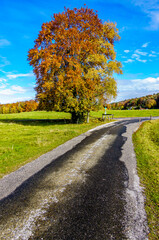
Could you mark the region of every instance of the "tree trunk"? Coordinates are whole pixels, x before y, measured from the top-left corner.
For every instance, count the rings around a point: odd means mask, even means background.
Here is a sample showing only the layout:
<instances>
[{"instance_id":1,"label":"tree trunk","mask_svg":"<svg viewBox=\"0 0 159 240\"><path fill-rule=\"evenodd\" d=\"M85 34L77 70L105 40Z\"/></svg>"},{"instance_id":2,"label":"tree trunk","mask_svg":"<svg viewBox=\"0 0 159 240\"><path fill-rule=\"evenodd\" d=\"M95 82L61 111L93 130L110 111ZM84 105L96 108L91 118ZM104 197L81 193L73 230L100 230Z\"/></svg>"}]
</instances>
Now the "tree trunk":
<instances>
[{"instance_id":1,"label":"tree trunk","mask_svg":"<svg viewBox=\"0 0 159 240\"><path fill-rule=\"evenodd\" d=\"M78 123L78 116L76 112L71 112L71 116L72 114L71 119L72 123Z\"/></svg>"},{"instance_id":2,"label":"tree trunk","mask_svg":"<svg viewBox=\"0 0 159 240\"><path fill-rule=\"evenodd\" d=\"M71 116L72 114L71 119L72 123L77 123L85 121L84 120L84 114L79 112L71 112Z\"/></svg>"}]
</instances>

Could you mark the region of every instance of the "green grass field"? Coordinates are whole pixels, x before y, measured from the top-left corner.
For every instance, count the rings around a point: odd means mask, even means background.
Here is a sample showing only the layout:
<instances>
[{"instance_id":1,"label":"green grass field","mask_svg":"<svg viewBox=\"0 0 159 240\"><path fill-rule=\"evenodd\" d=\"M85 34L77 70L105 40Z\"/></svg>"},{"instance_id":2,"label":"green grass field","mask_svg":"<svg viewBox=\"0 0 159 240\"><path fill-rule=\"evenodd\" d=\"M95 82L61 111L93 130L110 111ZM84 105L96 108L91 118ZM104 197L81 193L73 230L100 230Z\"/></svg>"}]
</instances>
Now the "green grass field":
<instances>
[{"instance_id":1,"label":"green grass field","mask_svg":"<svg viewBox=\"0 0 159 240\"><path fill-rule=\"evenodd\" d=\"M151 109L147 110L107 110L108 115L109 114L113 114L114 116L114 118L118 118L131 117L142 117L159 116L159 109ZM102 111L103 110L96 112L91 112L91 114L89 115L96 117L101 117L104 112L104 110Z\"/></svg>"},{"instance_id":2,"label":"green grass field","mask_svg":"<svg viewBox=\"0 0 159 240\"><path fill-rule=\"evenodd\" d=\"M150 232L149 239L152 240L157 240L159 235L159 224L158 226L159 220L159 120L152 120L154 121L149 121L142 124L138 131L133 135L133 141L134 143L137 160L138 173L140 177L143 187L144 185L146 198L145 207L147 213Z\"/></svg>"},{"instance_id":3,"label":"green grass field","mask_svg":"<svg viewBox=\"0 0 159 240\"><path fill-rule=\"evenodd\" d=\"M88 124L82 123L84 124L67 124L61 123L57 124L50 122L26 121L20 122L12 121L8 122L0 121L0 178L7 174L17 169L21 166L31 161L41 155L53 149L62 144L68 140L85 132L88 130L101 124L104 122L92 122ZM27 115L25 113L25 118Z\"/></svg>"},{"instance_id":4,"label":"green grass field","mask_svg":"<svg viewBox=\"0 0 159 240\"><path fill-rule=\"evenodd\" d=\"M28 112L9 114L0 114L0 120L11 120L30 119L71 119L71 114L62 112L52 112L40 111L37 111L33 112ZM107 110L108 115L109 114L113 114L115 118L126 117L144 117L155 116L159 116L159 109L151 109L149 110ZM100 118L102 118L102 114L104 113L104 109L97 112L92 112L91 111L90 116Z\"/></svg>"},{"instance_id":5,"label":"green grass field","mask_svg":"<svg viewBox=\"0 0 159 240\"><path fill-rule=\"evenodd\" d=\"M71 119L71 114L62 112L56 112L52 111L54 112L38 111L34 111L36 112L24 112L20 113L6 114L0 114L0 120L18 120L25 119L23 120L32 119Z\"/></svg>"}]
</instances>

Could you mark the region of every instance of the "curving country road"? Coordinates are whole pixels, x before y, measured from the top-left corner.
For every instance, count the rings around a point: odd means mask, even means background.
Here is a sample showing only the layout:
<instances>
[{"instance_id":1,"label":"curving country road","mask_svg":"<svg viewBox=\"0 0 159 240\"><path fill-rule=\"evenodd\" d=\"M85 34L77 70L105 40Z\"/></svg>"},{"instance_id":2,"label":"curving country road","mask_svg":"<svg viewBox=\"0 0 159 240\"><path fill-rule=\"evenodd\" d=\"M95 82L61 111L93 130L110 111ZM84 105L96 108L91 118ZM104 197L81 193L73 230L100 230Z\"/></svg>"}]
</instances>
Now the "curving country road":
<instances>
[{"instance_id":1,"label":"curving country road","mask_svg":"<svg viewBox=\"0 0 159 240\"><path fill-rule=\"evenodd\" d=\"M25 167L13 174L7 176L0 181L0 233L1 231L0 239L18 239L23 240L27 239L38 240L43 239L47 240L51 239L58 240L91 240L132 239L147 240L148 231L146 217L144 206L144 200L136 171L136 161L132 141L132 133L138 128L140 123L139 119L123 120L109 124L104 125L88 132L69 142L72 147L64 146L66 150L64 154L60 148L57 149L62 154L55 154L54 161L50 152L47 156L51 161L45 168L39 167L41 160L35 161L34 165L28 165L30 170ZM37 174L33 171L35 166L39 169ZM25 176L31 176L27 181ZM34 174L30 175L31 169ZM44 163L45 156L43 156Z\"/></svg>"}]
</instances>

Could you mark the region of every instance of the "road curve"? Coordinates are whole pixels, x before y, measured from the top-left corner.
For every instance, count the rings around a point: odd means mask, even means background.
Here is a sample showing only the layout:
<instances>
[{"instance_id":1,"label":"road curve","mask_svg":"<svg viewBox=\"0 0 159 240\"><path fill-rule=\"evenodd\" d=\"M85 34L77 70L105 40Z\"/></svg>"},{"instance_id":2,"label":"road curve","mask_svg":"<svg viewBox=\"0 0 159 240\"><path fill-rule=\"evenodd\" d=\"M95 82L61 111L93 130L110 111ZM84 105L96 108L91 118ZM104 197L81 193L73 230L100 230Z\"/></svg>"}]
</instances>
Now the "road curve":
<instances>
[{"instance_id":1,"label":"road curve","mask_svg":"<svg viewBox=\"0 0 159 240\"><path fill-rule=\"evenodd\" d=\"M141 119L126 120L126 119L108 125L104 125L88 132L78 138L72 140L72 146L64 153L60 154L48 161L48 165L28 179L22 179L21 175L25 168L20 170L19 180L18 185L14 184L9 190L5 192L5 187L13 179L15 179L15 175L10 175L0 181L1 190L0 213L0 230L1 234L0 239L18 239L22 240L29 239L80 240L89 240L134 239L147 240L148 231L143 196L136 170L136 161L132 141L132 134L139 126Z\"/></svg>"}]
</instances>

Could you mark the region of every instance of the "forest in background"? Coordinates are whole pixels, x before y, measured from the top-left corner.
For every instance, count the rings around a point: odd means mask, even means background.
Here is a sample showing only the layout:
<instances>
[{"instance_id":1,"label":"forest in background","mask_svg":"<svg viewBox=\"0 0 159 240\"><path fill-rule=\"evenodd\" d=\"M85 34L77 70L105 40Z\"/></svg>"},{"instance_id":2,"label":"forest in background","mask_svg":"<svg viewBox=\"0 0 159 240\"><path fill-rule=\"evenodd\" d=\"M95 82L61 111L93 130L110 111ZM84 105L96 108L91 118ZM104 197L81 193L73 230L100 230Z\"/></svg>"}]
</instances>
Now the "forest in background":
<instances>
[{"instance_id":1,"label":"forest in background","mask_svg":"<svg viewBox=\"0 0 159 240\"><path fill-rule=\"evenodd\" d=\"M24 101L13 103L4 104L0 104L0 114L16 113L27 112L29 112L34 111L38 109L38 103L34 100L30 100L28 101Z\"/></svg>"},{"instance_id":2,"label":"forest in background","mask_svg":"<svg viewBox=\"0 0 159 240\"><path fill-rule=\"evenodd\" d=\"M143 97L130 99L118 102L110 103L112 104L107 104L107 108L113 110L121 110L148 109L159 109L159 93L151 95L148 95ZM28 100L30 101L23 101L14 103L0 104L0 114L16 113L25 112L29 112L39 110L39 105L37 101L33 100Z\"/></svg>"},{"instance_id":3,"label":"forest in background","mask_svg":"<svg viewBox=\"0 0 159 240\"><path fill-rule=\"evenodd\" d=\"M153 108L159 109L159 93L156 94L150 95L149 95L138 98L135 98L122 101L118 102L110 103L112 104L108 105L108 109L115 110L123 110L140 109L155 109Z\"/></svg>"}]
</instances>

